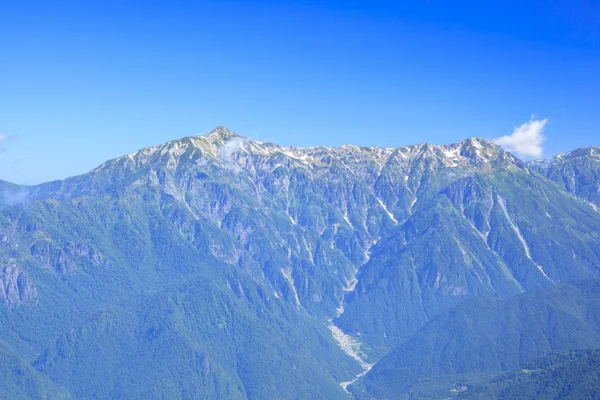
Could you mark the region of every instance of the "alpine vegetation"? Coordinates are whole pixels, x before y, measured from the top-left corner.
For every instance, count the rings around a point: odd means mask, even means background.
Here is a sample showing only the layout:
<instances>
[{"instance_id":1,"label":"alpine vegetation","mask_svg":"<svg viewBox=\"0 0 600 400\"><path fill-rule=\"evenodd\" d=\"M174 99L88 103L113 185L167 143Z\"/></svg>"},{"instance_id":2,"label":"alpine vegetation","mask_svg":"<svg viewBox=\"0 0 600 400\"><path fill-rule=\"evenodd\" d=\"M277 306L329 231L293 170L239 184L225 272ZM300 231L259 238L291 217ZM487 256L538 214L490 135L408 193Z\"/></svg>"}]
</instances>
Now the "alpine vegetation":
<instances>
[{"instance_id":1,"label":"alpine vegetation","mask_svg":"<svg viewBox=\"0 0 600 400\"><path fill-rule=\"evenodd\" d=\"M498 144L504 145L527 157L538 156L545 120L517 128L513 136L491 142L477 137L446 145L425 144L388 148L347 146L298 148L259 142L220 127L203 136L186 137L111 160L85 174L31 187L0 182L0 364L1 398L361 399L524 398L557 398L557 392L597 398L600 336L600 150L591 146L544 160L524 162Z\"/></svg>"}]
</instances>

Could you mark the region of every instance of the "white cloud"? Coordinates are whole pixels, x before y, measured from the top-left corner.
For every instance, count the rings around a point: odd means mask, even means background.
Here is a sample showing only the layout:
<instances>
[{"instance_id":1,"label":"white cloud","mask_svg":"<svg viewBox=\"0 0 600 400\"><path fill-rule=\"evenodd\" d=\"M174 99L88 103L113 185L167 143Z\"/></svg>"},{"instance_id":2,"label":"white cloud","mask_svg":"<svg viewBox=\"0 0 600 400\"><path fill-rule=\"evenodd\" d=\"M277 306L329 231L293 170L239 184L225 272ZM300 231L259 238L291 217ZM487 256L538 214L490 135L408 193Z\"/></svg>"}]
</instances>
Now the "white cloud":
<instances>
[{"instance_id":1,"label":"white cloud","mask_svg":"<svg viewBox=\"0 0 600 400\"><path fill-rule=\"evenodd\" d=\"M238 151L242 149L245 141L243 138L234 138L229 141L223 145L219 150L218 148L217 156L226 168L230 169L237 173L241 171L241 167L237 164L233 158L233 154Z\"/></svg>"},{"instance_id":2,"label":"white cloud","mask_svg":"<svg viewBox=\"0 0 600 400\"><path fill-rule=\"evenodd\" d=\"M20 188L15 190L11 189L4 189L0 194L0 201L4 204L9 206L26 204L32 197L31 191L27 188Z\"/></svg>"},{"instance_id":3,"label":"white cloud","mask_svg":"<svg viewBox=\"0 0 600 400\"><path fill-rule=\"evenodd\" d=\"M532 158L541 158L543 151L542 145L545 139L543 133L548 120L547 118L540 120L535 120L533 116L531 120L517 127L515 127L513 133L493 140L493 142L511 152L516 153L519 157Z\"/></svg>"},{"instance_id":4,"label":"white cloud","mask_svg":"<svg viewBox=\"0 0 600 400\"><path fill-rule=\"evenodd\" d=\"M0 134L0 143L8 139L9 137L8 135Z\"/></svg>"}]
</instances>

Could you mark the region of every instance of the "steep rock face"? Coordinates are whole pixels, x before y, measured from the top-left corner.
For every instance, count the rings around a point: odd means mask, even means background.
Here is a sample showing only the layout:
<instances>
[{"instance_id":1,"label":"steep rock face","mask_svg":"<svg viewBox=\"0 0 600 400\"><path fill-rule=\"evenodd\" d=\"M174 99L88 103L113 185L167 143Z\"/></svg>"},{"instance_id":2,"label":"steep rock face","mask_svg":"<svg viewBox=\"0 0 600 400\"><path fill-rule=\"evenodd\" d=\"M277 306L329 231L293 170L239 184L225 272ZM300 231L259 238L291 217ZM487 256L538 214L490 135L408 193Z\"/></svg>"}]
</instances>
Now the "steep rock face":
<instances>
[{"instance_id":1,"label":"steep rock face","mask_svg":"<svg viewBox=\"0 0 600 400\"><path fill-rule=\"evenodd\" d=\"M600 149L596 147L589 147L587 148L582 148L550 158L546 160L536 161L530 163L531 167L545 176L558 184L570 193L576 195L589 201L594 205L596 210L600 205Z\"/></svg>"},{"instance_id":2,"label":"steep rock face","mask_svg":"<svg viewBox=\"0 0 600 400\"><path fill-rule=\"evenodd\" d=\"M565 281L600 277L600 216L582 199L566 191L501 148L478 138L443 146L426 144L389 149L350 146L297 148L253 141L220 127L207 135L173 141L109 161L84 175L31 188L5 188L27 194L0 205L0 255L14 259L27 276L35 276L35 291L40 293L36 316L45 329L20 323L0 325L2 337L27 338L27 347L16 339L10 344L23 346L39 369L75 394L93 390L100 398L125 391L132 396L177 396L175 381L189 382L190 393L212 396L269 397L279 389L270 376L276 373L284 380L300 368L302 377L324 391L305 390L305 396L344 397L339 381L349 382L361 369L352 356L365 368L403 344L431 320L472 297L504 297L551 288ZM148 375L128 375L110 366L123 365L125 360L106 356L115 353L143 359L159 352L165 364L164 389L146 392L126 387L129 380L144 381ZM278 350L277 365L265 361L257 372L252 372L257 347ZM353 346L351 358L343 354L329 335L328 327ZM195 354L179 369L173 354L161 351L162 344L179 354ZM88 386L101 373L113 374L107 386ZM18 315L6 307L0 309L7 321L18 321ZM109 340L101 334L105 328L125 340ZM189 369L204 377L192 383ZM95 371L96 358L109 367ZM292 343L306 339L306 346L300 349ZM172 322L167 331L160 326L166 319ZM80 354L95 354L84 363ZM245 331L255 332L252 338L243 337ZM287 357L290 346L299 351ZM261 337L270 345L259 347ZM237 344L232 347L220 346L224 342Z\"/></svg>"},{"instance_id":3,"label":"steep rock face","mask_svg":"<svg viewBox=\"0 0 600 400\"><path fill-rule=\"evenodd\" d=\"M134 202L152 200L160 203L162 212L187 237L207 252L226 262L236 264L250 272L257 281L269 284L277 295L281 295L318 314L332 315L343 295L343 288L350 284L357 269L368 260L371 246L388 235L453 180L477 171L512 170L522 169L523 165L508 153L481 139L473 139L447 146L422 145L401 147L396 149L360 148L355 146L302 148L282 147L243 138L224 128L218 128L207 136L187 138L144 150L106 163L86 175L70 179L43 191L50 198L63 201L91 194L107 196L132 196Z\"/></svg>"},{"instance_id":4,"label":"steep rock face","mask_svg":"<svg viewBox=\"0 0 600 400\"><path fill-rule=\"evenodd\" d=\"M34 191L45 199L45 209L68 203L78 207L92 207L89 197L103 198L114 204L108 212L117 218L110 225L75 214L77 224L96 224L99 230L112 229L113 246L121 247L118 259L142 265L150 260L144 252L152 242L140 232L142 207L125 212L118 204L155 204L172 226L198 249L225 262L239 266L276 295L322 317L334 317L357 270L361 269L356 292L347 297L346 313L338 320L346 330L370 338L364 331L372 330L379 338L370 344L376 356L386 353L393 344L420 327L430 317L466 296L486 294L510 295L516 292L544 287L566 279L596 276L596 239L591 236L579 244L576 220L589 217L576 200L567 198L525 164L497 146L478 138L443 146L427 144L394 148L366 148L357 146L297 148L253 141L220 127L206 136L185 138L146 149L105 163L88 174L39 187ZM35 213L19 216L33 259L64 274L74 273L81 262L64 247L56 247L43 223L29 220ZM107 265L106 251L81 244L85 258L95 265ZM374 312L382 298L388 298L389 314ZM375 288L390 280L403 283L381 291ZM550 239L563 244L547 247L541 244ZM75 241L65 233L64 241L86 243L85 237ZM555 228L557 220L564 221L561 234ZM597 224L598 218L592 216L590 223ZM75 222L68 230L78 231ZM372 320L379 313L381 321Z\"/></svg>"},{"instance_id":5,"label":"steep rock face","mask_svg":"<svg viewBox=\"0 0 600 400\"><path fill-rule=\"evenodd\" d=\"M461 177L453 181L415 211L406 221L377 243L371 251L370 261L360 269L355 292L347 298L344 315L336 321L345 331L360 335L376 357L384 354L411 334L430 318L470 296L506 296L526 291L551 287L560 282L598 276L598 261L600 257L597 231L600 227L597 215L584 201L571 198L568 194L555 189L552 183L533 175L526 169L507 170L503 169Z\"/></svg>"},{"instance_id":6,"label":"steep rock face","mask_svg":"<svg viewBox=\"0 0 600 400\"><path fill-rule=\"evenodd\" d=\"M23 270L15 264L10 264L0 268L0 301L9 307L13 307L24 304L35 303L37 300L37 292L33 283L27 277Z\"/></svg>"}]
</instances>

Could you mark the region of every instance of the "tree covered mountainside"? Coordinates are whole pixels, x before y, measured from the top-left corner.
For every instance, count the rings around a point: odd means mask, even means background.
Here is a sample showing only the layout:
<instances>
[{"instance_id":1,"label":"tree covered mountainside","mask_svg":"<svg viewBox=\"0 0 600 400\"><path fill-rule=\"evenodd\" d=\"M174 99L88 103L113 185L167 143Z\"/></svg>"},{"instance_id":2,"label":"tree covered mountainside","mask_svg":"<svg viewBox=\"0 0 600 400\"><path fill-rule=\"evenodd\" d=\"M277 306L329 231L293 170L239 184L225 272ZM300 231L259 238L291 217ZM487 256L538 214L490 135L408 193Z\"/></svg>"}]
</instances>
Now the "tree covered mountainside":
<instances>
[{"instance_id":1,"label":"tree covered mountainside","mask_svg":"<svg viewBox=\"0 0 600 400\"><path fill-rule=\"evenodd\" d=\"M404 398L403 394L416 390L420 380L449 380L446 389L448 396L455 386L471 386L464 383L466 375L485 374L494 375L501 371L516 369L544 355L557 351L596 348L600 337L600 302L597 295L600 291L600 280L587 280L558 286L533 293L526 293L504 299L482 298L471 298L454 308L435 317L415 334L380 360L366 376L351 388L358 398Z\"/></svg>"},{"instance_id":2,"label":"tree covered mountainside","mask_svg":"<svg viewBox=\"0 0 600 400\"><path fill-rule=\"evenodd\" d=\"M424 380L444 382L478 373L499 374L555 351L600 348L600 325L596 319L600 297L600 214L598 210L598 151L594 148L536 163L526 163L480 137L445 146L426 144L389 149L351 146L296 148L252 141L221 127L206 135L173 141L109 161L84 175L30 187L0 182L0 351L6 360L1 389L10 398L321 398L403 398ZM440 385L440 394L456 396L452 386Z\"/></svg>"},{"instance_id":3,"label":"tree covered mountainside","mask_svg":"<svg viewBox=\"0 0 600 400\"><path fill-rule=\"evenodd\" d=\"M552 400L569 398L574 399L596 399L600 397L600 350L595 350L575 351L554 353L530 363L518 370L504 374L488 383L464 391L457 399L478 399L523 400L535 398L540 398Z\"/></svg>"}]
</instances>

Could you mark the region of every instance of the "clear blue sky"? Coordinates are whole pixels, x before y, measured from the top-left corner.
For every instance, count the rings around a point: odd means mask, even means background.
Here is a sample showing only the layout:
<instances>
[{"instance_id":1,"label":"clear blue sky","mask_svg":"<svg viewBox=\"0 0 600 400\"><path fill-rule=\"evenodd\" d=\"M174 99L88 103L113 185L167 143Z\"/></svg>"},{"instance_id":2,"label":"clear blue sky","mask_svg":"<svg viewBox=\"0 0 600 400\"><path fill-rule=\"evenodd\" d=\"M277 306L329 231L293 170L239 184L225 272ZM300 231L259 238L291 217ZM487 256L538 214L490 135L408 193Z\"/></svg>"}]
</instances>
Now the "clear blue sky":
<instances>
[{"instance_id":1,"label":"clear blue sky","mask_svg":"<svg viewBox=\"0 0 600 400\"><path fill-rule=\"evenodd\" d=\"M514 128L532 117L547 118L545 156L580 146L600 145L600 0L496 1L283 1L59 1L0 0L0 136L0 179L30 184L83 173L108 159L175 138L201 133L222 124L245 136L286 145L334 145L347 144L390 146L425 142L448 143L474 136L493 138L511 134Z\"/></svg>"}]
</instances>

